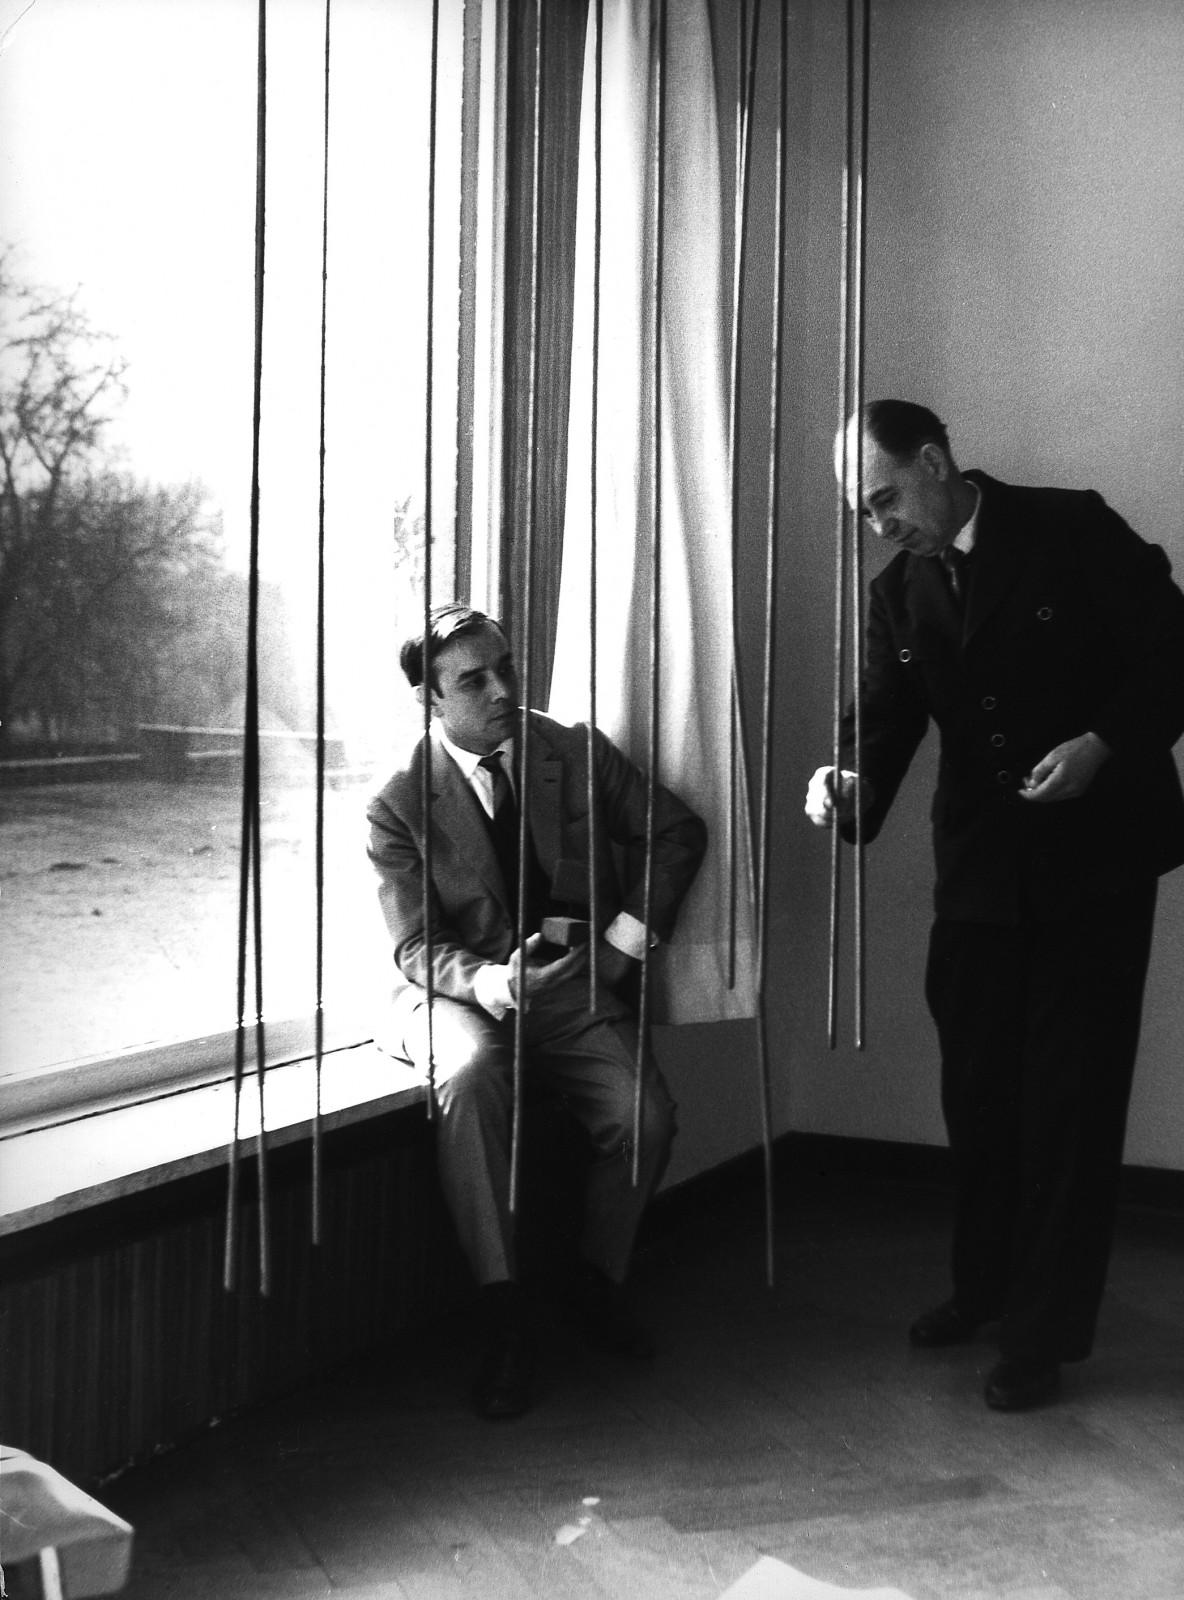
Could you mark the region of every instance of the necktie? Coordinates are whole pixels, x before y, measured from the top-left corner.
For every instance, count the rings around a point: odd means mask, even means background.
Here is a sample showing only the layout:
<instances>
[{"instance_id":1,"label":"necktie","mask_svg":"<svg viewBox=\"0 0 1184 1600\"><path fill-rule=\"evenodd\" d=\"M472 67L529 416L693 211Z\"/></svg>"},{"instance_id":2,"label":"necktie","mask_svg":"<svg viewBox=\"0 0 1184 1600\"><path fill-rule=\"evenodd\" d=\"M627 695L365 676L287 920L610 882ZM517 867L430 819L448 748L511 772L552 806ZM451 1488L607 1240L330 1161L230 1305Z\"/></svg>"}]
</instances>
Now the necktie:
<instances>
[{"instance_id":1,"label":"necktie","mask_svg":"<svg viewBox=\"0 0 1184 1600\"><path fill-rule=\"evenodd\" d=\"M492 784L493 812L494 818L498 816L506 802L512 800L511 784L503 763L501 751L495 751L480 758L479 764L489 772Z\"/></svg>"},{"instance_id":2,"label":"necktie","mask_svg":"<svg viewBox=\"0 0 1184 1600\"><path fill-rule=\"evenodd\" d=\"M481 758L479 764L489 772L492 783L493 815L488 821L489 832L501 872L508 904L517 919L519 866L519 817L509 776L503 763L501 752L496 751ZM528 882L528 905L530 899Z\"/></svg>"},{"instance_id":3,"label":"necktie","mask_svg":"<svg viewBox=\"0 0 1184 1600\"><path fill-rule=\"evenodd\" d=\"M961 604L964 598L968 573L966 567L968 553L951 544L942 549L939 554L939 558L946 572L952 593L956 602Z\"/></svg>"}]
</instances>

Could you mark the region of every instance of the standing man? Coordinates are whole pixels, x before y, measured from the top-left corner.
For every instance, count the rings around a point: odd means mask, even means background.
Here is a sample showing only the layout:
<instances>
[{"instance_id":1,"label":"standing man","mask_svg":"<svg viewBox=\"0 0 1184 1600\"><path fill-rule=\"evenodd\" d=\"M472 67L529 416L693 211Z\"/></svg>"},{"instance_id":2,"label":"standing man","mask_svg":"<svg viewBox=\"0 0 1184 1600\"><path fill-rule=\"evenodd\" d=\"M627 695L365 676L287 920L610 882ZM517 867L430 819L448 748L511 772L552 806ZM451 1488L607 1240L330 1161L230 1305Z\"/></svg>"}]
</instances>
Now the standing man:
<instances>
[{"instance_id":1,"label":"standing man","mask_svg":"<svg viewBox=\"0 0 1184 1600\"><path fill-rule=\"evenodd\" d=\"M444 1194L477 1281L486 1348L472 1395L483 1417L515 1416L529 1406L533 1344L515 1256L509 1189L515 1010L523 1011L524 1071L559 1095L586 1130L592 1145L581 1259L567 1288L593 1341L624 1354L651 1355L653 1344L630 1310L623 1287L639 1220L666 1164L674 1129L674 1105L654 1061L645 1053L638 1185L632 1183L638 1024L630 1001L646 946L667 938L706 848L706 826L668 790L654 784L651 826L647 779L598 731L594 734L595 823L590 825L588 733L520 707L513 653L498 623L466 605L436 607L424 635L407 640L399 658L408 681L430 706L431 730L369 805L370 853L394 950L396 985L394 1032L407 1059L427 1073L430 1043L439 1108L438 1157ZM593 831L597 877L597 994L590 1010L586 944L564 951L542 944L541 919L554 914L589 916L588 869ZM517 949L519 868L519 739L528 720L525 945ZM652 835L648 928L644 922L646 835ZM425 927L424 861L431 863ZM423 806L426 766L431 802Z\"/></svg>"},{"instance_id":2,"label":"standing man","mask_svg":"<svg viewBox=\"0 0 1184 1600\"><path fill-rule=\"evenodd\" d=\"M858 776L850 709L845 718L841 775L820 767L809 786L805 810L813 822L852 838L857 794L865 840L874 840L931 718L940 732L940 763L932 814L937 885L925 990L942 1051L942 1104L957 1183L950 1300L919 1317L909 1332L914 1346L935 1347L971 1340L981 1324L998 1319L1000 1360L988 1377L984 1399L994 1409L1017 1410L1049 1401L1058 1390L1061 1363L1089 1356L1108 1263L1159 875L1184 861L1184 801L1171 750L1184 728L1184 602L1162 549L1142 541L1096 493L1011 486L955 466L945 428L932 411L904 401L881 399L862 408L862 495L855 489L859 419L846 429L847 496L865 526L900 551L871 585ZM842 477L842 435L836 443L836 471Z\"/></svg>"}]
</instances>

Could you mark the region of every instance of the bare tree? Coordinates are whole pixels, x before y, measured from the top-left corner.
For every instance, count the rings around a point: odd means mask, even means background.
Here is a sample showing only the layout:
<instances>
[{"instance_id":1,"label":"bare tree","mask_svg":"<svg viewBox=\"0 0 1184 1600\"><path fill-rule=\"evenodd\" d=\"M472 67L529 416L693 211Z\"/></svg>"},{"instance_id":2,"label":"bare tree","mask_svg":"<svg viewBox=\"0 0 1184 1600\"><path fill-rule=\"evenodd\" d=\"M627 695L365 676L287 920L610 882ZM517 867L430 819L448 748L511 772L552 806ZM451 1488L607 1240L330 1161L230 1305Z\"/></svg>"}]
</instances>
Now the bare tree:
<instances>
[{"instance_id":1,"label":"bare tree","mask_svg":"<svg viewBox=\"0 0 1184 1600\"><path fill-rule=\"evenodd\" d=\"M238 590L223 569L220 524L206 513L203 492L197 485L166 488L147 485L116 469L104 432L122 395L124 364L69 297L38 291L17 280L7 256L0 256L0 749L20 727L48 739L95 738L160 715L182 681L191 699L225 701L242 675L226 651L209 646L226 631L217 602L238 599Z\"/></svg>"}]
</instances>

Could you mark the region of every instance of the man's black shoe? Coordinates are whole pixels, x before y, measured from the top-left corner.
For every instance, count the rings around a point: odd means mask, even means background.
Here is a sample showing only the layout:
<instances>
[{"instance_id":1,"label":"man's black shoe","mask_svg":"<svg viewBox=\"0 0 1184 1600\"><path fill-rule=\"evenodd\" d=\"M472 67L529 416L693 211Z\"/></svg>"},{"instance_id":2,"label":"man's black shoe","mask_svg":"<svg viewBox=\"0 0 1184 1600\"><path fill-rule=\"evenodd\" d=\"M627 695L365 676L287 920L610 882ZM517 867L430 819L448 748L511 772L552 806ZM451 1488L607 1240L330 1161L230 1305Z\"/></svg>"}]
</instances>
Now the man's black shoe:
<instances>
[{"instance_id":1,"label":"man's black shoe","mask_svg":"<svg viewBox=\"0 0 1184 1600\"><path fill-rule=\"evenodd\" d=\"M488 1334L483 1359L473 1385L472 1400L477 1414L488 1419L505 1419L522 1415L530 1406L534 1359L533 1341L524 1330L517 1328L503 1328Z\"/></svg>"},{"instance_id":2,"label":"man's black shoe","mask_svg":"<svg viewBox=\"0 0 1184 1600\"><path fill-rule=\"evenodd\" d=\"M584 1334L590 1344L609 1353L641 1359L651 1359L656 1352L653 1337L637 1320L623 1286L608 1277L592 1265L585 1263L568 1283L566 1298L581 1323Z\"/></svg>"},{"instance_id":3,"label":"man's black shoe","mask_svg":"<svg viewBox=\"0 0 1184 1600\"><path fill-rule=\"evenodd\" d=\"M1060 1368L1057 1362L1003 1359L993 1368L986 1381L984 1397L989 1408L1002 1411L1015 1411L1033 1408L1052 1400L1058 1394L1060 1382Z\"/></svg>"},{"instance_id":4,"label":"man's black shoe","mask_svg":"<svg viewBox=\"0 0 1184 1600\"><path fill-rule=\"evenodd\" d=\"M477 1313L482 1328L484 1345L482 1360L472 1387L472 1401L477 1414L490 1419L509 1418L521 1415L530 1405L535 1352L527 1297L516 1281L502 1280L482 1286L478 1296Z\"/></svg>"},{"instance_id":5,"label":"man's black shoe","mask_svg":"<svg viewBox=\"0 0 1184 1600\"><path fill-rule=\"evenodd\" d=\"M954 1301L950 1300L922 1314L909 1328L909 1341L913 1346L921 1348L937 1348L969 1342L978 1330L979 1322L967 1316Z\"/></svg>"}]
</instances>

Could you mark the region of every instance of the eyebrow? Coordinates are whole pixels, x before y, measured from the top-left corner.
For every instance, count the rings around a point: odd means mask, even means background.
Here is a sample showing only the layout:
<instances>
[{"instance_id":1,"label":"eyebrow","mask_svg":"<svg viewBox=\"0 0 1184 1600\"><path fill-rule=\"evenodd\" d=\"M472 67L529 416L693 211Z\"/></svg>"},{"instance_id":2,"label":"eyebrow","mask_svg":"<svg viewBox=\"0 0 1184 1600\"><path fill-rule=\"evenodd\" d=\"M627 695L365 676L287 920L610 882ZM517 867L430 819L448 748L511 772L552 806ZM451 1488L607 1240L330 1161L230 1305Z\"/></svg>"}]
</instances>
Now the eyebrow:
<instances>
[{"instance_id":1,"label":"eyebrow","mask_svg":"<svg viewBox=\"0 0 1184 1600\"><path fill-rule=\"evenodd\" d=\"M897 490L889 486L884 486L864 496L863 507L864 511L873 510L889 502L895 498Z\"/></svg>"},{"instance_id":2,"label":"eyebrow","mask_svg":"<svg viewBox=\"0 0 1184 1600\"><path fill-rule=\"evenodd\" d=\"M478 678L493 669L503 671L508 667L512 666L513 660L512 652L506 652L497 662L468 669L459 673L457 679L458 684L465 683Z\"/></svg>"}]
</instances>

